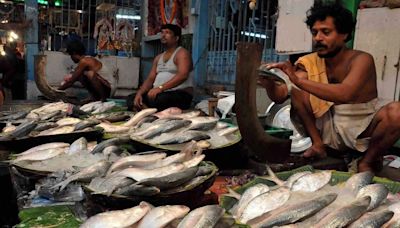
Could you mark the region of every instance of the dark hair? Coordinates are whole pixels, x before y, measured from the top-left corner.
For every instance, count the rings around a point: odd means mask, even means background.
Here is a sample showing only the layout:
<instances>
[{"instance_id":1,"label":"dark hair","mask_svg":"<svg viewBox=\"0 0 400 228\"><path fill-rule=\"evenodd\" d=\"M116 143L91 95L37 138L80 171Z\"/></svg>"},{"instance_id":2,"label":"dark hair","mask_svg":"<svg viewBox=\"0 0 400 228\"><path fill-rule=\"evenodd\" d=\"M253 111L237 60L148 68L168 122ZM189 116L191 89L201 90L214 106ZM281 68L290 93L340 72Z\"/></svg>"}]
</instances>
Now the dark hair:
<instances>
[{"instance_id":1,"label":"dark hair","mask_svg":"<svg viewBox=\"0 0 400 228\"><path fill-rule=\"evenodd\" d=\"M179 42L181 41L181 37L182 33L181 29L178 25L172 24L164 24L161 26L161 30L166 29L167 29L171 30L174 34L175 36L179 37L178 43Z\"/></svg>"},{"instance_id":2,"label":"dark hair","mask_svg":"<svg viewBox=\"0 0 400 228\"><path fill-rule=\"evenodd\" d=\"M73 54L84 55L86 51L85 47L81 41L77 40L72 40L68 42L67 46L67 50L66 50L68 54L72 55Z\"/></svg>"},{"instance_id":3,"label":"dark hair","mask_svg":"<svg viewBox=\"0 0 400 228\"><path fill-rule=\"evenodd\" d=\"M355 20L353 18L351 11L345 8L337 1L334 3L327 3L323 4L323 3L317 1L307 12L307 16L306 23L310 30L316 21L321 21L325 20L330 15L334 20L334 22L337 32L341 34L348 34L348 35L345 41L351 40L352 36L352 32L354 28L355 24Z\"/></svg>"}]
</instances>

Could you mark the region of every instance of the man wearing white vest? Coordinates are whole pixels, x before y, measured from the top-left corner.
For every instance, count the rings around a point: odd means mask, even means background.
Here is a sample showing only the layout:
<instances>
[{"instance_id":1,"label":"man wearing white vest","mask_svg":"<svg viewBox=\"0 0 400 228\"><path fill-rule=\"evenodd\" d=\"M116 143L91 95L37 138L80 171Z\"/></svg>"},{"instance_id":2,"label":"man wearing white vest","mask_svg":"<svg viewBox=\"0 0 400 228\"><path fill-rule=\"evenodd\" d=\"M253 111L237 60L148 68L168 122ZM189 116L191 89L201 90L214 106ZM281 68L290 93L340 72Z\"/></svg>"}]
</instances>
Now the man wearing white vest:
<instances>
[{"instance_id":1,"label":"man wearing white vest","mask_svg":"<svg viewBox=\"0 0 400 228\"><path fill-rule=\"evenodd\" d=\"M170 107L178 107L182 109L189 109L193 96L193 80L190 74L193 68L193 65L190 53L184 48L179 46L181 38L181 29L179 26L171 24L166 24L161 27L161 42L165 47L165 51L156 57L153 62L152 68L147 78L142 85L135 96L134 101L134 107L140 110L145 107L151 107L156 108L160 111Z\"/></svg>"}]
</instances>

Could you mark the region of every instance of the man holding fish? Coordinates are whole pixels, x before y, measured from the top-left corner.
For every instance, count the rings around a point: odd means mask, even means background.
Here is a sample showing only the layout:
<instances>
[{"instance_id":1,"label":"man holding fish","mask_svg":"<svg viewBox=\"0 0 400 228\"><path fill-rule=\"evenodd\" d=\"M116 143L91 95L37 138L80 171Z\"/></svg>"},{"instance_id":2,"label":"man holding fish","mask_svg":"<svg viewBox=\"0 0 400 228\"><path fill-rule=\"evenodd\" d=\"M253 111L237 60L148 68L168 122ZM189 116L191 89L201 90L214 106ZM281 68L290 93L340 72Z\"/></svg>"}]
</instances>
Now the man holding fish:
<instances>
[{"instance_id":1,"label":"man holding fish","mask_svg":"<svg viewBox=\"0 0 400 228\"><path fill-rule=\"evenodd\" d=\"M355 23L351 13L338 3L331 3L327 4L317 3L307 13L306 23L311 30L315 52L302 57L293 65L287 62L268 64L261 66L267 69L278 68L287 74L293 86L287 86L283 83L278 83L271 77L259 77L259 84L265 87L270 98L277 103L283 103L291 94L291 115L299 117L312 140L313 145L304 153L304 157L325 157L327 147L342 151L355 150L363 153L363 157L358 162L358 171L378 171L382 164L382 156L400 137L400 102L392 102L384 106L380 105L377 96L376 70L373 57L368 53L362 51L346 48L346 42L350 40Z\"/></svg>"}]
</instances>

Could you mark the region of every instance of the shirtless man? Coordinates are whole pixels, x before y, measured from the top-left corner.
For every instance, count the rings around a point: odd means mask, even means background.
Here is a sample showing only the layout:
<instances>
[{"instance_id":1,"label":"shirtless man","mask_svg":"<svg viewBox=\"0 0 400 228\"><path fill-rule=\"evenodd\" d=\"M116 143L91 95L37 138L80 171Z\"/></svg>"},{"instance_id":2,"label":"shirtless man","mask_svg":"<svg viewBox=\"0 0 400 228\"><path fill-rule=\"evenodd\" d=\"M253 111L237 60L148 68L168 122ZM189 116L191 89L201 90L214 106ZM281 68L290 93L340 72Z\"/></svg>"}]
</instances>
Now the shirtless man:
<instances>
[{"instance_id":1,"label":"shirtless man","mask_svg":"<svg viewBox=\"0 0 400 228\"><path fill-rule=\"evenodd\" d=\"M354 27L354 22L351 12L337 4L322 5L317 3L309 10L306 22L311 31L316 53L309 54L314 56L319 61L324 61L326 69L327 83L310 80L310 74L300 58L294 66L288 62L267 64L267 68L279 68L287 74L292 83L300 89L293 88L291 92L292 111L300 118L313 143L312 147L304 153L304 157L326 157L326 145L340 151L345 151L349 148L365 153L358 163L358 171L376 171L381 165L382 157L386 150L392 146L400 137L400 102L392 102L382 107L378 105L377 98L376 72L373 58L370 54L361 51L348 49L345 44L351 39L351 34ZM270 98L279 104L285 101L289 94L288 87L284 85L279 85L271 80L260 77L259 83L265 87ZM313 109L311 102L311 96L329 104L327 110L323 113Z\"/></svg>"},{"instance_id":2,"label":"shirtless man","mask_svg":"<svg viewBox=\"0 0 400 228\"><path fill-rule=\"evenodd\" d=\"M182 109L189 109L193 96L193 79L190 73L193 69L193 65L190 53L184 48L179 46L181 38L181 29L179 26L171 24L166 24L161 27L161 42L167 50L155 57L152 68L147 78L136 94L133 102L135 107L140 110L145 106L156 108L160 111L170 107L178 107Z\"/></svg>"},{"instance_id":3,"label":"shirtless man","mask_svg":"<svg viewBox=\"0 0 400 228\"><path fill-rule=\"evenodd\" d=\"M88 91L92 97L85 101L98 100L104 101L110 97L112 90L113 82L112 77L112 73L96 58L89 56L85 56L85 47L81 42L77 40L73 40L68 43L67 48L67 53L70 55L73 62L77 63L78 65L73 72L72 75L66 78L63 83L58 89L60 90L64 90L70 87L78 80Z\"/></svg>"}]
</instances>

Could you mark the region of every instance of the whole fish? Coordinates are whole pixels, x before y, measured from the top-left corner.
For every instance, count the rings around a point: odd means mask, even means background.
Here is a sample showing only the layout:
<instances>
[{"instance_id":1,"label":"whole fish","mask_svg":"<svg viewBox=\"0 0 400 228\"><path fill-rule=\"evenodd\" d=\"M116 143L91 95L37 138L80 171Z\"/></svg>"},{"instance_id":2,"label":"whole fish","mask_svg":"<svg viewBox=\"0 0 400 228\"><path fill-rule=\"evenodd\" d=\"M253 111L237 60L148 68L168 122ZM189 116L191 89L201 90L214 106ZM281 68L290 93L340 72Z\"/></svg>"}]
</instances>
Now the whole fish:
<instances>
[{"instance_id":1,"label":"whole fish","mask_svg":"<svg viewBox=\"0 0 400 228\"><path fill-rule=\"evenodd\" d=\"M36 146L29 149L21 153L15 155L20 156L30 154L30 153L43 150L53 149L58 148L62 148L69 147L70 145L69 143L59 142L55 142L51 143L48 143Z\"/></svg>"},{"instance_id":2,"label":"whole fish","mask_svg":"<svg viewBox=\"0 0 400 228\"><path fill-rule=\"evenodd\" d=\"M38 131L38 132L46 130L53 128L55 128L59 126L55 123L51 122L46 122L44 123L40 123L35 127L34 131Z\"/></svg>"},{"instance_id":3,"label":"whole fish","mask_svg":"<svg viewBox=\"0 0 400 228\"><path fill-rule=\"evenodd\" d=\"M117 170L120 170L131 166L134 167L141 167L149 165L154 163L166 157L167 153L151 153L153 154L137 155L133 155L121 158L113 163L109 170L107 171L107 175L108 175Z\"/></svg>"},{"instance_id":4,"label":"whole fish","mask_svg":"<svg viewBox=\"0 0 400 228\"><path fill-rule=\"evenodd\" d=\"M131 178L137 181L140 181L148 178L157 177L161 177L166 176L170 174L178 172L184 169L186 167L182 164L171 164L171 165L163 167L150 170L145 169L141 168L128 168L118 172L114 172L116 173L111 175L114 176L123 176Z\"/></svg>"},{"instance_id":5,"label":"whole fish","mask_svg":"<svg viewBox=\"0 0 400 228\"><path fill-rule=\"evenodd\" d=\"M356 197L357 198L361 198L366 196L370 196L371 197L371 201L369 206L367 209L368 211L372 210L376 208L380 205L383 200L385 200L389 192L388 188L385 186L381 184L370 184L360 189Z\"/></svg>"},{"instance_id":6,"label":"whole fish","mask_svg":"<svg viewBox=\"0 0 400 228\"><path fill-rule=\"evenodd\" d=\"M175 118L184 119L191 119L200 115L201 114L200 111L192 111L184 113L183 113L171 116L171 117Z\"/></svg>"},{"instance_id":7,"label":"whole fish","mask_svg":"<svg viewBox=\"0 0 400 228\"><path fill-rule=\"evenodd\" d=\"M189 120L193 121L192 122L190 126L187 128L190 130L196 130L205 131L213 129L216 125L218 121L218 118L212 117L196 117Z\"/></svg>"},{"instance_id":8,"label":"whole fish","mask_svg":"<svg viewBox=\"0 0 400 228\"><path fill-rule=\"evenodd\" d=\"M120 145L125 144L129 142L130 142L130 138L126 136L123 137L113 138L100 142L102 143L97 144L95 148L90 152L94 154L97 153L101 153L106 147L114 145Z\"/></svg>"},{"instance_id":9,"label":"whole fish","mask_svg":"<svg viewBox=\"0 0 400 228\"><path fill-rule=\"evenodd\" d=\"M198 167L192 167L182 171L164 176L160 177L155 177L144 179L140 181L139 181L135 184L150 186L154 186L162 190L165 189L176 187L194 178L198 170Z\"/></svg>"},{"instance_id":10,"label":"whole fish","mask_svg":"<svg viewBox=\"0 0 400 228\"><path fill-rule=\"evenodd\" d=\"M66 126L61 126L54 128L43 131L38 134L38 136L55 135L61 134L65 134L72 133L74 130L74 126L68 125L64 125Z\"/></svg>"},{"instance_id":11,"label":"whole fish","mask_svg":"<svg viewBox=\"0 0 400 228\"><path fill-rule=\"evenodd\" d=\"M121 125L127 127L132 127L136 125L139 121L147 116L151 115L157 112L157 109L153 108L146 108L148 109L144 109L137 113L129 120L123 124Z\"/></svg>"},{"instance_id":12,"label":"whole fish","mask_svg":"<svg viewBox=\"0 0 400 228\"><path fill-rule=\"evenodd\" d=\"M153 137L162 133L164 133L177 129L187 126L192 122L189 120L172 120L163 124L158 128L151 131L144 135L143 136L144 139L154 138Z\"/></svg>"},{"instance_id":13,"label":"whole fish","mask_svg":"<svg viewBox=\"0 0 400 228\"><path fill-rule=\"evenodd\" d=\"M291 188L292 191L296 191L313 192L318 190L327 184L328 184L331 179L332 172L330 171L323 171L319 172L307 174L306 174L297 179L293 184Z\"/></svg>"},{"instance_id":14,"label":"whole fish","mask_svg":"<svg viewBox=\"0 0 400 228\"><path fill-rule=\"evenodd\" d=\"M83 120L81 120L77 118L70 117L66 117L66 118L61 119L56 122L57 125L61 127L62 126L71 125L75 125L82 121Z\"/></svg>"},{"instance_id":15,"label":"whole fish","mask_svg":"<svg viewBox=\"0 0 400 228\"><path fill-rule=\"evenodd\" d=\"M139 223L137 227L138 228L158 228L166 226L170 222L175 219L184 217L190 210L188 207L181 205L168 205L166 206L162 206L154 208L147 213Z\"/></svg>"},{"instance_id":16,"label":"whole fish","mask_svg":"<svg viewBox=\"0 0 400 228\"><path fill-rule=\"evenodd\" d=\"M382 210L384 211L370 212L366 213L350 225L349 224L348 228L360 228L358 227L367 228L379 228L393 217L394 213L392 211L386 210Z\"/></svg>"},{"instance_id":17,"label":"whole fish","mask_svg":"<svg viewBox=\"0 0 400 228\"><path fill-rule=\"evenodd\" d=\"M374 175L372 172L368 171L367 172L363 172L352 175L346 182L344 186L354 192L356 195L360 189L367 185L371 183L374 176Z\"/></svg>"},{"instance_id":18,"label":"whole fish","mask_svg":"<svg viewBox=\"0 0 400 228\"><path fill-rule=\"evenodd\" d=\"M115 125L110 123L106 123L104 122L99 124L96 126L103 128L106 133L127 133L130 129L131 128L119 125Z\"/></svg>"},{"instance_id":19,"label":"whole fish","mask_svg":"<svg viewBox=\"0 0 400 228\"><path fill-rule=\"evenodd\" d=\"M6 139L11 139L23 137L28 135L37 125L38 124L34 121L28 121L24 123L23 123L16 127L14 131L10 132L9 133L8 135L4 136Z\"/></svg>"},{"instance_id":20,"label":"whole fish","mask_svg":"<svg viewBox=\"0 0 400 228\"><path fill-rule=\"evenodd\" d=\"M140 220L151 210L152 206L145 202L141 202L138 206L131 208L123 210L119 210L104 212L91 217L82 224L79 228L109 228L113 227L118 228L128 227L134 224Z\"/></svg>"},{"instance_id":21,"label":"whole fish","mask_svg":"<svg viewBox=\"0 0 400 228\"><path fill-rule=\"evenodd\" d=\"M131 117L130 116L129 113L124 111L125 112L115 112L100 114L96 114L98 115L93 116L93 118L98 120L112 122L110 123L124 121Z\"/></svg>"},{"instance_id":22,"label":"whole fish","mask_svg":"<svg viewBox=\"0 0 400 228\"><path fill-rule=\"evenodd\" d=\"M92 112L94 108L94 106L95 108L97 104L98 105L102 103L102 101L96 101L92 102L85 104L80 107L81 110L85 112Z\"/></svg>"},{"instance_id":23,"label":"whole fish","mask_svg":"<svg viewBox=\"0 0 400 228\"><path fill-rule=\"evenodd\" d=\"M139 185L135 183L127 186L121 187L115 190L115 194L127 196L151 196L156 195L160 193L160 189L154 186L149 186Z\"/></svg>"},{"instance_id":24,"label":"whole fish","mask_svg":"<svg viewBox=\"0 0 400 228\"><path fill-rule=\"evenodd\" d=\"M265 167L267 168L268 176L260 176L260 178L266 179L271 181L275 183L280 186L284 186L290 188L288 189L292 189L293 186L296 181L300 178L313 172L307 171L299 172L295 173L289 177L286 181L279 179L269 166Z\"/></svg>"},{"instance_id":25,"label":"whole fish","mask_svg":"<svg viewBox=\"0 0 400 228\"><path fill-rule=\"evenodd\" d=\"M143 124L147 123L151 123L159 118L153 115L149 115L151 116L148 116L140 120L136 125L139 129Z\"/></svg>"},{"instance_id":26,"label":"whole fish","mask_svg":"<svg viewBox=\"0 0 400 228\"><path fill-rule=\"evenodd\" d=\"M176 135L172 135L169 137L165 139L158 140L153 140L153 143L156 144L162 145L171 144L178 144L183 143L194 140L195 141L210 139L210 136L204 132L196 131L188 130L190 131L185 131L180 133Z\"/></svg>"},{"instance_id":27,"label":"whole fish","mask_svg":"<svg viewBox=\"0 0 400 228\"><path fill-rule=\"evenodd\" d=\"M236 217L240 217L247 206L254 198L260 195L269 191L270 191L270 189L267 185L263 184L260 183L249 188L240 196L239 200L236 205L231 209L231 213Z\"/></svg>"},{"instance_id":28,"label":"whole fish","mask_svg":"<svg viewBox=\"0 0 400 228\"><path fill-rule=\"evenodd\" d=\"M94 164L83 169L77 173L72 175L65 180L59 183L52 187L53 188L59 188L60 186L60 191L62 191L67 185L73 181L77 181L78 180L82 181L86 181L90 180L95 177L99 176L103 176L106 172L110 165L111 164L107 161L103 160Z\"/></svg>"},{"instance_id":29,"label":"whole fish","mask_svg":"<svg viewBox=\"0 0 400 228\"><path fill-rule=\"evenodd\" d=\"M282 207L251 220L247 224L253 228L264 227L271 227L285 225L296 222L304 218L316 213L330 204L337 198L337 194L333 193L325 195L313 199L297 203L286 207Z\"/></svg>"},{"instance_id":30,"label":"whole fish","mask_svg":"<svg viewBox=\"0 0 400 228\"><path fill-rule=\"evenodd\" d=\"M70 145L69 143L59 142L51 142L53 143L48 143L36 146L29 149L21 153L17 154L16 155L16 156L20 156L28 154L34 152L42 150L44 150L56 148L62 148L69 147Z\"/></svg>"},{"instance_id":31,"label":"whole fish","mask_svg":"<svg viewBox=\"0 0 400 228\"><path fill-rule=\"evenodd\" d=\"M348 205L346 205L332 212L325 217L321 220L315 225L312 227L319 228L345 227L362 216L363 213L365 213L367 209L370 204L371 199L368 195L367 197L360 198L355 200L355 201Z\"/></svg>"},{"instance_id":32,"label":"whole fish","mask_svg":"<svg viewBox=\"0 0 400 228\"><path fill-rule=\"evenodd\" d=\"M97 120L89 119L91 120L85 120L80 122L75 125L75 129L73 130L77 131L82 130L86 128L95 126L99 124L101 122Z\"/></svg>"},{"instance_id":33,"label":"whole fish","mask_svg":"<svg viewBox=\"0 0 400 228\"><path fill-rule=\"evenodd\" d=\"M54 110L56 111L45 114L40 117L40 120L43 121L48 120L56 116L58 116L62 114L64 112L61 110Z\"/></svg>"},{"instance_id":34,"label":"whole fish","mask_svg":"<svg viewBox=\"0 0 400 228\"><path fill-rule=\"evenodd\" d=\"M68 149L66 148L53 148L49 149L36 151L23 155L19 156L14 160L12 160L12 163L16 163L22 161L41 161L49 159L57 156L64 153Z\"/></svg>"},{"instance_id":35,"label":"whole fish","mask_svg":"<svg viewBox=\"0 0 400 228\"><path fill-rule=\"evenodd\" d=\"M196 209L192 211L184 217L184 218L179 224L177 228L199 228L214 227L218 222L225 212L225 210L218 205L208 205Z\"/></svg>"},{"instance_id":36,"label":"whole fish","mask_svg":"<svg viewBox=\"0 0 400 228\"><path fill-rule=\"evenodd\" d=\"M237 127L229 127L218 131L218 135L221 136L226 136L231 134L239 130L239 128Z\"/></svg>"},{"instance_id":37,"label":"whole fish","mask_svg":"<svg viewBox=\"0 0 400 228\"><path fill-rule=\"evenodd\" d=\"M109 197L114 191L116 189L122 188L130 185L136 182L130 178L118 176L115 177L104 177L106 178L100 177L96 177L92 179L88 187L92 189L95 192L92 194L105 194Z\"/></svg>"},{"instance_id":38,"label":"whole fish","mask_svg":"<svg viewBox=\"0 0 400 228\"><path fill-rule=\"evenodd\" d=\"M96 109L92 111L92 114L97 114L109 111L110 110L116 106L116 103L114 101L110 101L108 102L104 102L100 105L96 107Z\"/></svg>"},{"instance_id":39,"label":"whole fish","mask_svg":"<svg viewBox=\"0 0 400 228\"><path fill-rule=\"evenodd\" d=\"M175 115L183 113L181 112L183 111L179 108L175 107L171 107L169 108L168 108L160 112L158 112L154 114L153 115L160 119L162 119L170 117Z\"/></svg>"},{"instance_id":40,"label":"whole fish","mask_svg":"<svg viewBox=\"0 0 400 228\"><path fill-rule=\"evenodd\" d=\"M203 154L196 156L189 160L183 162L183 165L187 168L189 168L194 167L198 165L204 160L205 156L206 155Z\"/></svg>"},{"instance_id":41,"label":"whole fish","mask_svg":"<svg viewBox=\"0 0 400 228\"><path fill-rule=\"evenodd\" d=\"M290 196L290 189L282 187L277 189L264 193L256 197L248 203L247 207L243 211L238 220L244 223L250 220L270 211L274 210L278 208L287 202Z\"/></svg>"},{"instance_id":42,"label":"whole fish","mask_svg":"<svg viewBox=\"0 0 400 228\"><path fill-rule=\"evenodd\" d=\"M26 111L21 111L8 115L0 117L0 121L11 121L25 118L27 116L28 112Z\"/></svg>"}]
</instances>

